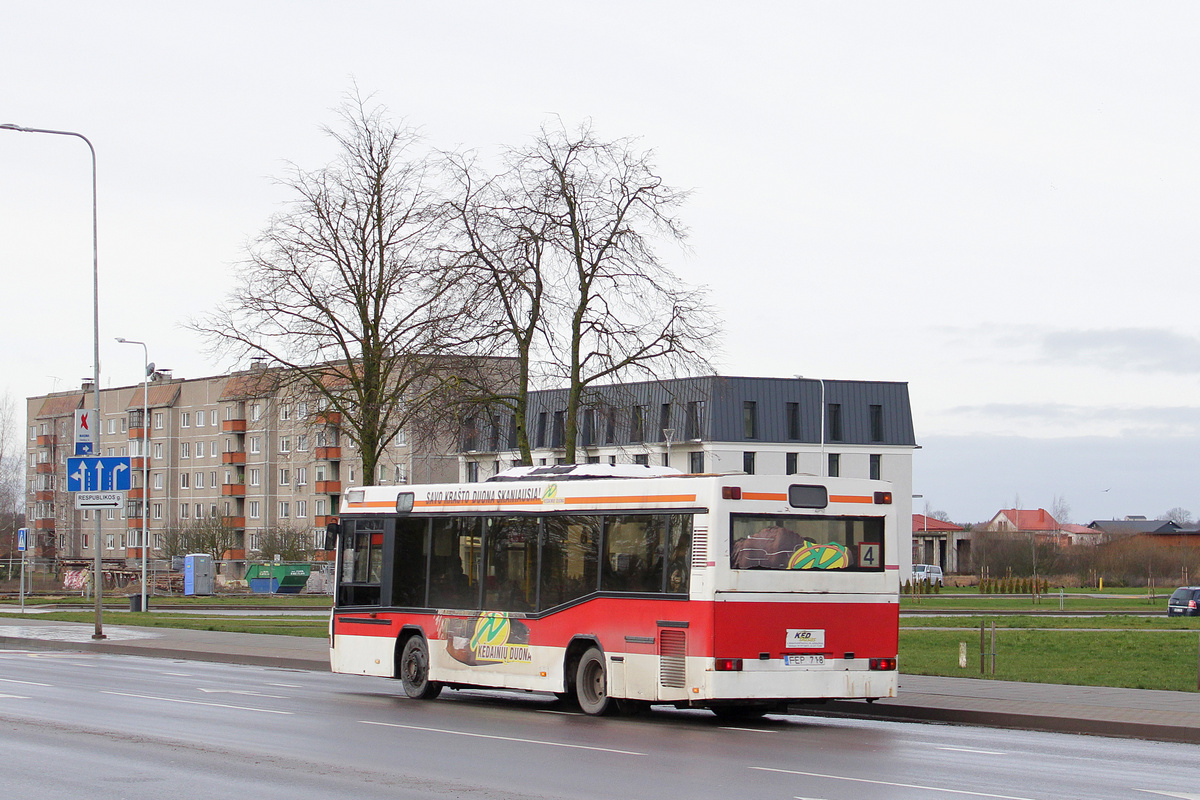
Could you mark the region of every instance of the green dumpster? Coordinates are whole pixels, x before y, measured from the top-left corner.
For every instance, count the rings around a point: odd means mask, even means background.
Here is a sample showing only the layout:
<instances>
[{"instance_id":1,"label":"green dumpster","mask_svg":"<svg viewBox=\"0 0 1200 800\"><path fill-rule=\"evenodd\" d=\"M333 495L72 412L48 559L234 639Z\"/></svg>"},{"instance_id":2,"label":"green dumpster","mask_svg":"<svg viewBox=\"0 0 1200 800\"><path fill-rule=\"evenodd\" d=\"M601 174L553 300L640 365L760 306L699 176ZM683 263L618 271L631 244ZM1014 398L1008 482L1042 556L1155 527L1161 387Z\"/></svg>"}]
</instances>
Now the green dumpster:
<instances>
[{"instance_id":1,"label":"green dumpster","mask_svg":"<svg viewBox=\"0 0 1200 800\"><path fill-rule=\"evenodd\" d=\"M311 565L303 564L257 564L251 566L246 573L246 578L252 591L256 593L270 593L297 594L305 587L311 572Z\"/></svg>"}]
</instances>

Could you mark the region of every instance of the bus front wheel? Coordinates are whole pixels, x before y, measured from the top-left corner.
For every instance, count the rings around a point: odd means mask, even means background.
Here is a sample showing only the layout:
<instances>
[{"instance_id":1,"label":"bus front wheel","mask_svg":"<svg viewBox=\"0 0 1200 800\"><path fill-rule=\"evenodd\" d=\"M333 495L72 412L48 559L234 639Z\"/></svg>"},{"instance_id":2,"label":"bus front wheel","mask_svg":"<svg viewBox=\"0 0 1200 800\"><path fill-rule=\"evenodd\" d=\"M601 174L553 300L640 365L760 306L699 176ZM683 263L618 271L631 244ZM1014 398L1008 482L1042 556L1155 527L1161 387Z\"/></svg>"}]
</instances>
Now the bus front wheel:
<instances>
[{"instance_id":1,"label":"bus front wheel","mask_svg":"<svg viewBox=\"0 0 1200 800\"><path fill-rule=\"evenodd\" d=\"M442 684L429 680L429 657L428 648L422 636L414 635L405 642L400 661L400 677L405 694L412 699L434 699L441 693Z\"/></svg>"},{"instance_id":2,"label":"bus front wheel","mask_svg":"<svg viewBox=\"0 0 1200 800\"><path fill-rule=\"evenodd\" d=\"M605 659L602 653L595 647L584 653L577 666L575 684L577 701L584 712L590 715L604 715L611 712L616 705L608 695Z\"/></svg>"}]
</instances>

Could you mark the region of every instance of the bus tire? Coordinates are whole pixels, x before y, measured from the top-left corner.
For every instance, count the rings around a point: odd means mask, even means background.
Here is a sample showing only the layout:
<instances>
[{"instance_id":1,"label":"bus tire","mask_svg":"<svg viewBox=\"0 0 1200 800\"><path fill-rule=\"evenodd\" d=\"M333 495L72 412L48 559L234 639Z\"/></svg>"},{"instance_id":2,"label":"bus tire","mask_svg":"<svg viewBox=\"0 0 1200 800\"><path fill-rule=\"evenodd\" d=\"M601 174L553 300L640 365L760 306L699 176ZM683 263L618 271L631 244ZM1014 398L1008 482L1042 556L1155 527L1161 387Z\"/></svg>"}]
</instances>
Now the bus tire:
<instances>
[{"instance_id":1,"label":"bus tire","mask_svg":"<svg viewBox=\"0 0 1200 800\"><path fill-rule=\"evenodd\" d=\"M429 680L429 656L427 644L422 636L414 635L407 640L402 651L399 667L401 681L405 694L412 699L428 700L436 698L442 690L442 684Z\"/></svg>"},{"instance_id":2,"label":"bus tire","mask_svg":"<svg viewBox=\"0 0 1200 800\"><path fill-rule=\"evenodd\" d=\"M576 670L576 698L582 711L590 715L598 716L607 714L615 709L615 701L608 696L605 658L600 650L592 648L583 653Z\"/></svg>"},{"instance_id":3,"label":"bus tire","mask_svg":"<svg viewBox=\"0 0 1200 800\"><path fill-rule=\"evenodd\" d=\"M748 721L759 719L774 709L760 705L723 705L710 708L720 721Z\"/></svg>"}]
</instances>

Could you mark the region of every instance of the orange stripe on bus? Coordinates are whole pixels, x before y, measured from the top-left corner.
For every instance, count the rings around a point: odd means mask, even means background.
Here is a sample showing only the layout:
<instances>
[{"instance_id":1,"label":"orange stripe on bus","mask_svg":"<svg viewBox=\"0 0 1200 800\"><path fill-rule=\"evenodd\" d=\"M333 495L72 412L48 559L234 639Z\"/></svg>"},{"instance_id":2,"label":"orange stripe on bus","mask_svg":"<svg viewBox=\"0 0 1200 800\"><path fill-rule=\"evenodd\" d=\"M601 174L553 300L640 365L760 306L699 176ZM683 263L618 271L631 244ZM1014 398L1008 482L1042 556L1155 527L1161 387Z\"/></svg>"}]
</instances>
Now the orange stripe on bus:
<instances>
[{"instance_id":1,"label":"orange stripe on bus","mask_svg":"<svg viewBox=\"0 0 1200 800\"><path fill-rule=\"evenodd\" d=\"M761 493L743 492L742 498L748 500L787 500L787 495L783 493Z\"/></svg>"},{"instance_id":2,"label":"orange stripe on bus","mask_svg":"<svg viewBox=\"0 0 1200 800\"><path fill-rule=\"evenodd\" d=\"M874 504L874 498L871 496L851 496L829 495L829 502L842 503L851 503Z\"/></svg>"},{"instance_id":3,"label":"orange stripe on bus","mask_svg":"<svg viewBox=\"0 0 1200 800\"><path fill-rule=\"evenodd\" d=\"M541 498L535 498L502 500L492 499L440 501L416 501L413 506L418 507L468 506L484 505L488 506L501 505L539 505L543 502Z\"/></svg>"},{"instance_id":4,"label":"orange stripe on bus","mask_svg":"<svg viewBox=\"0 0 1200 800\"><path fill-rule=\"evenodd\" d=\"M565 504L619 504L642 503L695 503L696 495L691 495L628 496L600 497L573 497L565 498Z\"/></svg>"}]
</instances>

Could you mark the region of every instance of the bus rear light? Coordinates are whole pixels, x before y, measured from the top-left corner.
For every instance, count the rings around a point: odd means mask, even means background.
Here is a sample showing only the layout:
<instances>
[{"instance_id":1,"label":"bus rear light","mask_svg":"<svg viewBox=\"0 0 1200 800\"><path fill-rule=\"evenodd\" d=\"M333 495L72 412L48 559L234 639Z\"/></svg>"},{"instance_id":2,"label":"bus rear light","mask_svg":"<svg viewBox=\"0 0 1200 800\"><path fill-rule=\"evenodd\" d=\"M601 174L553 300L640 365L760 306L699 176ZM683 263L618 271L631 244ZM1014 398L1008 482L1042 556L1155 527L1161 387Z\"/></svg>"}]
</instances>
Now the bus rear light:
<instances>
[{"instance_id":1,"label":"bus rear light","mask_svg":"<svg viewBox=\"0 0 1200 800\"><path fill-rule=\"evenodd\" d=\"M715 661L715 671L742 671L743 661L741 658L717 658Z\"/></svg>"},{"instance_id":2,"label":"bus rear light","mask_svg":"<svg viewBox=\"0 0 1200 800\"><path fill-rule=\"evenodd\" d=\"M874 504L892 504L893 497L892 492L881 491L874 493Z\"/></svg>"},{"instance_id":3,"label":"bus rear light","mask_svg":"<svg viewBox=\"0 0 1200 800\"><path fill-rule=\"evenodd\" d=\"M873 658L869 660L869 669L875 671L893 671L897 669L897 658Z\"/></svg>"},{"instance_id":4,"label":"bus rear light","mask_svg":"<svg viewBox=\"0 0 1200 800\"><path fill-rule=\"evenodd\" d=\"M742 491L740 487L734 487L726 486L722 488L722 498L728 500L740 500L742 497Z\"/></svg>"}]
</instances>

